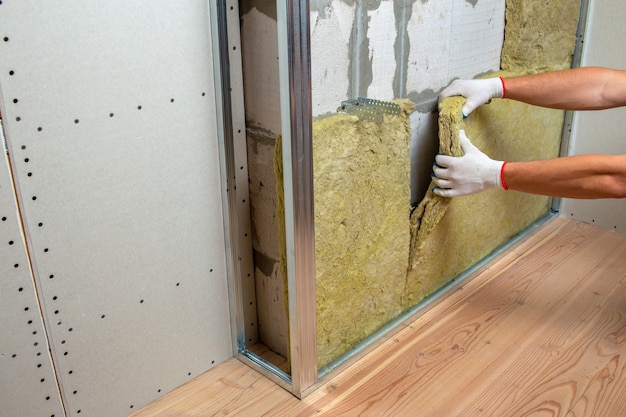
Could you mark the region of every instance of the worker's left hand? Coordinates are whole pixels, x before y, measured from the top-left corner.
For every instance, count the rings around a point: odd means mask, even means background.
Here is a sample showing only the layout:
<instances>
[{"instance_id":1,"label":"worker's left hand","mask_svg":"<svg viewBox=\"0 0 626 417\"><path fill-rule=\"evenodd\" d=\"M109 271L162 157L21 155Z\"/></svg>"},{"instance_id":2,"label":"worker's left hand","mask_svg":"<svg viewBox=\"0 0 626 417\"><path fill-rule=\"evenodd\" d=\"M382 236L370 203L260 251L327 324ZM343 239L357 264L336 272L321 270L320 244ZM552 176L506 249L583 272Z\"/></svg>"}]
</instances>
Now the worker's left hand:
<instances>
[{"instance_id":1,"label":"worker's left hand","mask_svg":"<svg viewBox=\"0 0 626 417\"><path fill-rule=\"evenodd\" d=\"M493 188L502 188L501 177L501 172L504 162L492 160L471 143L462 129L459 133L461 147L465 154L460 157L456 157L445 155L436 155L432 178L437 187L432 190L437 195L445 197L454 197L472 194Z\"/></svg>"},{"instance_id":2,"label":"worker's left hand","mask_svg":"<svg viewBox=\"0 0 626 417\"><path fill-rule=\"evenodd\" d=\"M466 102L462 107L462 111L463 117L468 117L473 110L495 98L504 98L504 80L500 77L492 78L468 80L455 80L439 94L438 99L439 103L448 97L460 95L466 97Z\"/></svg>"}]
</instances>

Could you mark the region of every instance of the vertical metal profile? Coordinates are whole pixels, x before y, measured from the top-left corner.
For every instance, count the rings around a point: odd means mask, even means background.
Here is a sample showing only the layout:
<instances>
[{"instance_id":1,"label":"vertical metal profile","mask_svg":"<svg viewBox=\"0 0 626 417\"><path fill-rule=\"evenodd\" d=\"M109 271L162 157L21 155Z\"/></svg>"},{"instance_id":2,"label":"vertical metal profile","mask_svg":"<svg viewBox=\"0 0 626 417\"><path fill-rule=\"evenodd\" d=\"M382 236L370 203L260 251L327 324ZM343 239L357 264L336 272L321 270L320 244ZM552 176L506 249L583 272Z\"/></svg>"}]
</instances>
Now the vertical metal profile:
<instances>
[{"instance_id":1,"label":"vertical metal profile","mask_svg":"<svg viewBox=\"0 0 626 417\"><path fill-rule=\"evenodd\" d=\"M239 26L228 22L239 18L236 0L221 0L216 2L209 2L213 46L216 101L218 128L221 165L223 212L228 214L224 216L224 228L226 239L226 254L231 314L231 327L234 355L245 352L249 343L253 344L257 340L256 326L249 324L256 322L256 306L254 300L254 287L252 257L252 248L249 231L250 227L249 195L248 184L243 93L239 45Z\"/></svg>"},{"instance_id":2,"label":"vertical metal profile","mask_svg":"<svg viewBox=\"0 0 626 417\"><path fill-rule=\"evenodd\" d=\"M243 332L239 330L239 325L243 320L243 313L240 284L240 280L234 278L239 274L237 264L232 260L237 258L233 245L236 240L236 226L235 216L229 215L229 207L232 207L232 201L234 194L228 192L231 186L230 179L235 171L232 138L232 117L230 109L231 104L227 93L229 88L227 43L223 40L227 39L225 5L221 0L216 2L209 2L209 14L214 56L214 76L217 118L219 140L220 164L220 174L222 178L222 194L225 241L226 270L229 283L229 300L231 312L231 334L233 345L233 353L236 354Z\"/></svg>"},{"instance_id":3,"label":"vertical metal profile","mask_svg":"<svg viewBox=\"0 0 626 417\"><path fill-rule=\"evenodd\" d=\"M315 277L315 256L313 186L311 84L310 13L308 0L277 0L280 92L282 121L285 216L287 257L291 373L293 394L301 398L316 381L318 373L317 364Z\"/></svg>"}]
</instances>

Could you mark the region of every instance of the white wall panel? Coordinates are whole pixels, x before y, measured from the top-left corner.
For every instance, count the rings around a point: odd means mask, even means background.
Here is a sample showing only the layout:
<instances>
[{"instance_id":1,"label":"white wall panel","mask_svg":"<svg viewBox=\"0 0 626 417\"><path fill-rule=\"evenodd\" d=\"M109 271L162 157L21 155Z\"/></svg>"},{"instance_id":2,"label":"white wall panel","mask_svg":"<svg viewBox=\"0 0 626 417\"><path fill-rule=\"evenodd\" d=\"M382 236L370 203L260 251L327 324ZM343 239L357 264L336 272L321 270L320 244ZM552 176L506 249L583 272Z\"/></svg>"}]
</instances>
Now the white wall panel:
<instances>
[{"instance_id":1,"label":"white wall panel","mask_svg":"<svg viewBox=\"0 0 626 417\"><path fill-rule=\"evenodd\" d=\"M207 1L181 1L50 2L27 0L1 2L0 23L4 40L0 46L0 85L5 125L25 228L44 319L68 415L108 417L124 415L203 372L232 355L228 305L211 42Z\"/></svg>"},{"instance_id":2,"label":"white wall panel","mask_svg":"<svg viewBox=\"0 0 626 417\"><path fill-rule=\"evenodd\" d=\"M581 66L602 66L622 69L626 69L626 51L622 48L616 47L620 40L626 38L626 27L624 23L624 4L617 0L591 0L589 4L588 16L582 53ZM576 112L573 118L570 151L570 155L595 153L606 154L626 154L626 108L598 111ZM611 199L593 200L582 200L564 199L561 204L560 215L626 233L626 199L616 200Z\"/></svg>"}]
</instances>

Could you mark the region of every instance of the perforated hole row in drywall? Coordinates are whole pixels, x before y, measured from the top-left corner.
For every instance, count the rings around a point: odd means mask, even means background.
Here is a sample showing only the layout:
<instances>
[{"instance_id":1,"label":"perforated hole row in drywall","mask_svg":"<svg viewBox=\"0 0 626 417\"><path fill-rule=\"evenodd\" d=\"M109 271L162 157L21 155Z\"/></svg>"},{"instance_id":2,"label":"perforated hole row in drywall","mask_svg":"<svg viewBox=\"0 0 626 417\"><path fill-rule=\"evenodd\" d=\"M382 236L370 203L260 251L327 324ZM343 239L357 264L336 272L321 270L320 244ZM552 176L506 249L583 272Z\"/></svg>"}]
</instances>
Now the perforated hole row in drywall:
<instances>
[{"instance_id":1,"label":"perforated hole row in drywall","mask_svg":"<svg viewBox=\"0 0 626 417\"><path fill-rule=\"evenodd\" d=\"M90 409L88 403L81 400L81 394L86 390L80 389L86 375L77 362L71 358L76 354L84 356L84 352L76 351L75 338L84 338L85 329L74 322L75 312L68 314L63 304L73 301L66 298L73 296L65 289L70 284L68 276L48 265L55 264L47 261L48 257L54 257L56 248L54 242L54 228L48 237L46 227L55 221L45 218L45 210L24 210L33 213L42 212L42 216L33 219L30 227L35 229L30 233L37 236L31 250L38 253L37 269L40 280L49 281L50 285L43 286L44 302L55 343L53 347L57 361L62 364L59 368L67 402L75 414L90 415L95 411ZM154 107L148 102L136 105L125 110L104 111L100 116L78 114L60 122L55 122L54 128L48 129L46 124L32 119L26 116L16 116L15 121L22 125L29 124L26 128L36 133L29 142L16 146L18 156L15 161L19 171L26 176L27 181L32 181L42 178L38 169L40 161L45 163L45 156L37 151L37 143L56 140L53 135L47 135L51 130L69 132L74 128L93 128L100 123L114 123L122 118L132 116L132 112L145 112ZM132 307L115 305L111 305L94 312L89 319L90 326L105 333L115 333L114 328L122 323L121 311ZM171 298L186 297L182 294L194 286L193 282L188 282L184 276L172 277L167 292ZM163 299L154 299L148 294L143 294L128 302L134 303L137 307L153 311L156 305L163 302ZM45 200L34 191L22 198L24 207L40 206L44 207L55 202ZM186 379L196 376L207 368L195 368L181 370L180 379ZM152 388L153 394L157 395L173 387L166 384L164 389L160 384ZM172 97L162 100L169 106L175 106L183 100ZM137 408L134 402L127 405L128 411ZM30 186L23 183L22 190L31 190ZM206 97L206 92L200 91L198 97ZM20 102L18 98L13 101L17 108ZM213 366L217 360L213 359L207 366ZM213 275L215 269L209 268L209 275ZM29 311L34 307L27 306L24 310ZM20 264L14 263L13 268L19 268Z\"/></svg>"},{"instance_id":2,"label":"perforated hole row in drywall","mask_svg":"<svg viewBox=\"0 0 626 417\"><path fill-rule=\"evenodd\" d=\"M181 6L162 0L142 6L128 3L112 9L106 5L58 4L43 11L31 0L4 3L0 15L2 106L18 196L44 320L67 412L72 415L125 415L232 356L225 264L219 157L212 35L205 2Z\"/></svg>"},{"instance_id":3,"label":"perforated hole row in drywall","mask_svg":"<svg viewBox=\"0 0 626 417\"><path fill-rule=\"evenodd\" d=\"M7 162L3 153L0 157L0 240L0 327L0 334L7 336L0 339L0 373L3 377L0 386L3 393L2 412L8 415L25 415L31 413L48 417L62 416L63 412L55 376L50 357L48 353L46 336L39 311L35 289L31 275L25 246L21 235L19 219ZM26 401L27 408L23 406Z\"/></svg>"}]
</instances>

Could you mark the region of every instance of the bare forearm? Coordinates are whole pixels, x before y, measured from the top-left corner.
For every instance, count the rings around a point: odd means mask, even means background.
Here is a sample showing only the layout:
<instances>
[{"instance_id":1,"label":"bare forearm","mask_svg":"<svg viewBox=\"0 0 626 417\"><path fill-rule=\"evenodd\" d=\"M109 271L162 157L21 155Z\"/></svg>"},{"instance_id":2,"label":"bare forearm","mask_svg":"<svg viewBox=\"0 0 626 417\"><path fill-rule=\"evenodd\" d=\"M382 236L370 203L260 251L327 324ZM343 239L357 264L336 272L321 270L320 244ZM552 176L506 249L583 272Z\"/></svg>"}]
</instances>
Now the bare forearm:
<instances>
[{"instance_id":1,"label":"bare forearm","mask_svg":"<svg viewBox=\"0 0 626 417\"><path fill-rule=\"evenodd\" d=\"M586 67L568 70L556 71L504 79L506 98L544 107L572 110L581 110L604 109L626 105L626 71L595 67Z\"/></svg>"},{"instance_id":2,"label":"bare forearm","mask_svg":"<svg viewBox=\"0 0 626 417\"><path fill-rule=\"evenodd\" d=\"M580 155L540 161L518 162L512 162L505 165L503 174L508 189L535 194L563 197L587 199L598 198L626 198L626 155L613 156L607 155Z\"/></svg>"}]
</instances>

